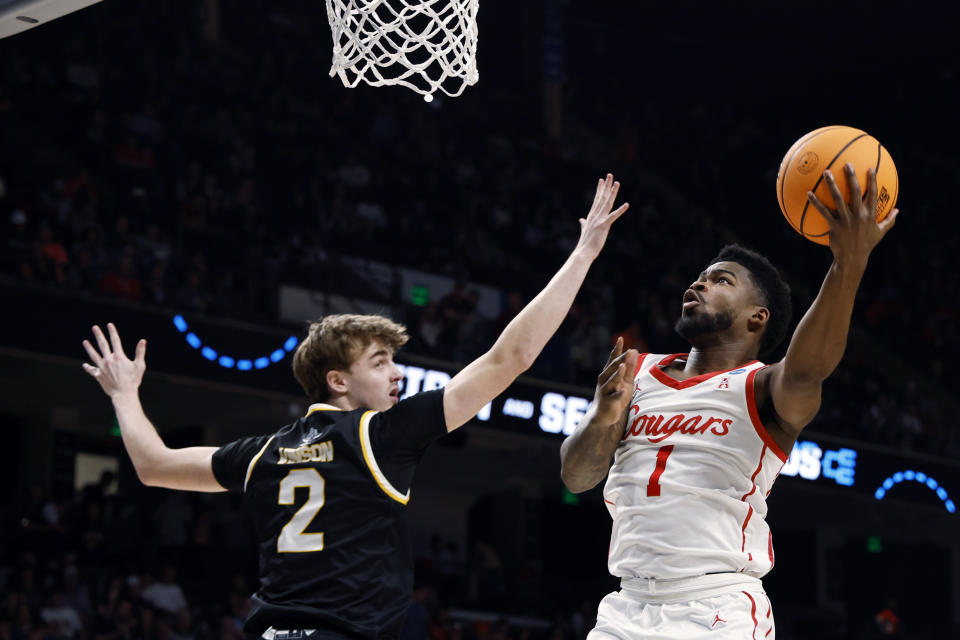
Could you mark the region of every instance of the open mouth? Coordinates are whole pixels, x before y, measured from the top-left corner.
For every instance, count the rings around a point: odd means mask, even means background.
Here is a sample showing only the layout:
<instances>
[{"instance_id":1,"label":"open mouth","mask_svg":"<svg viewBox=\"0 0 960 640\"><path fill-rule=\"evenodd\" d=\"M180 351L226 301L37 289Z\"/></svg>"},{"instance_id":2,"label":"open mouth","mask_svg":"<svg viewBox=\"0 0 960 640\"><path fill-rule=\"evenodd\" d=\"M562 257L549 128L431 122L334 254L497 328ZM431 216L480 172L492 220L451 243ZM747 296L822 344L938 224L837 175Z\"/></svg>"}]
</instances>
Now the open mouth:
<instances>
[{"instance_id":1,"label":"open mouth","mask_svg":"<svg viewBox=\"0 0 960 640\"><path fill-rule=\"evenodd\" d=\"M683 297L683 308L691 307L701 303L702 301L699 295L692 289L687 289Z\"/></svg>"}]
</instances>

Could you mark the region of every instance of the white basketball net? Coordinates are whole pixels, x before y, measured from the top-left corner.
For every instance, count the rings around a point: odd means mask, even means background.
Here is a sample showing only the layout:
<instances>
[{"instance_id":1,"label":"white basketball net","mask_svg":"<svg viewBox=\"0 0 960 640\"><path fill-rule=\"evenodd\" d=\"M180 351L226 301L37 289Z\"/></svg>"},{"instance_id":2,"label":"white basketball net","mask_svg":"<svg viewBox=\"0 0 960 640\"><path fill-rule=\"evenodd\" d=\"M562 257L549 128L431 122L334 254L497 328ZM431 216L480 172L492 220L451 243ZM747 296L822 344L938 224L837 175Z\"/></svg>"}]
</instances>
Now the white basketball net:
<instances>
[{"instance_id":1,"label":"white basketball net","mask_svg":"<svg viewBox=\"0 0 960 640\"><path fill-rule=\"evenodd\" d=\"M325 0L333 38L333 56L330 76L338 75L346 87L355 87L361 80L373 86L402 85L422 94L428 102L436 91L441 91L449 96L459 96L466 86L476 84L479 76L476 65L478 0Z\"/></svg>"}]
</instances>

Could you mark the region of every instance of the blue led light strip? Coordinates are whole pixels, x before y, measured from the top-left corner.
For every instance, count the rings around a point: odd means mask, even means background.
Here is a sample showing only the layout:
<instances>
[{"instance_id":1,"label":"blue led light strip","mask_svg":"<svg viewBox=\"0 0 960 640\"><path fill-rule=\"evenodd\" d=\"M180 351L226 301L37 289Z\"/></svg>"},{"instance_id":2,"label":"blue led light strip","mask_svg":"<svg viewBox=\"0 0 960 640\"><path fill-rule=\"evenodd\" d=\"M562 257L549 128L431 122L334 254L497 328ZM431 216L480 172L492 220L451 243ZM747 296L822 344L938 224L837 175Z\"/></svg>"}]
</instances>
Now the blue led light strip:
<instances>
[{"instance_id":1,"label":"blue led light strip","mask_svg":"<svg viewBox=\"0 0 960 640\"><path fill-rule=\"evenodd\" d=\"M881 486L876 490L874 495L877 500L883 499L887 492L897 484L904 481L914 481L922 484L926 486L935 493L940 500L943 501L948 512L952 513L956 513L956 507L954 503L948 496L947 492L936 480L924 473L911 470L897 471L896 473L884 480Z\"/></svg>"},{"instance_id":2,"label":"blue led light strip","mask_svg":"<svg viewBox=\"0 0 960 640\"><path fill-rule=\"evenodd\" d=\"M252 359L236 359L230 356L220 354L209 346L205 346L199 337L191 331L183 317L179 314L173 317L173 323L179 332L185 335L185 340L192 348L200 350L200 354L206 359L216 363L225 368L246 371L265 368L271 364L283 360L287 353L291 352L297 347L299 340L294 335L287 338L282 347L275 350L267 356L263 356Z\"/></svg>"}]
</instances>

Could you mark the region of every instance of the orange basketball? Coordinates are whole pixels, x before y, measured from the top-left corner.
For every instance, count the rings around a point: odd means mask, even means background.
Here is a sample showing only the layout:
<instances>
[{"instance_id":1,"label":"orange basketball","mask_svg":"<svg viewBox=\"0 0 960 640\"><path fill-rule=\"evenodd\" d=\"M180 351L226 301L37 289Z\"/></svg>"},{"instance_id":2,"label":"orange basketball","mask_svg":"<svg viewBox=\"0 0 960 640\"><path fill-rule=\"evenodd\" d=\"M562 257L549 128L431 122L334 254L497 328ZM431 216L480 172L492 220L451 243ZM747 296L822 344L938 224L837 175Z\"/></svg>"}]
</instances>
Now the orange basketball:
<instances>
[{"instance_id":1,"label":"orange basketball","mask_svg":"<svg viewBox=\"0 0 960 640\"><path fill-rule=\"evenodd\" d=\"M875 166L877 173L878 195L876 209L877 221L884 219L894 207L898 194L898 178L896 168L889 153L877 140L863 131L850 127L837 125L820 128L803 136L788 150L779 168L776 187L778 200L783 213L793 228L807 239L822 245L829 245L829 227L827 222L815 207L810 204L806 194L810 190L828 207L834 207L834 201L823 178L823 172L830 168L839 189L846 200L850 195L844 165L849 162L853 164L863 197L867 189L867 169Z\"/></svg>"}]
</instances>

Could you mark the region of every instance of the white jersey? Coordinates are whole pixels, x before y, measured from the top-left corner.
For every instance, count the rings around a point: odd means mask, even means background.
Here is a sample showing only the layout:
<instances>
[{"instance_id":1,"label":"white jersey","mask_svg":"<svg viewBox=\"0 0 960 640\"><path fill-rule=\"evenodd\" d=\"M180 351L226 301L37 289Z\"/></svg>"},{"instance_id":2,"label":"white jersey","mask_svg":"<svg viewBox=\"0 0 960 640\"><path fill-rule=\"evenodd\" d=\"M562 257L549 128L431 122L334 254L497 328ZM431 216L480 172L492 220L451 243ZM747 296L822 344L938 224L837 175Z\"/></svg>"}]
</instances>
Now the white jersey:
<instances>
[{"instance_id":1,"label":"white jersey","mask_svg":"<svg viewBox=\"0 0 960 640\"><path fill-rule=\"evenodd\" d=\"M753 387L755 375L764 365L756 360L734 370L709 373L682 381L675 380L661 369L676 359L686 359L686 354L663 355L643 354L638 363L624 438L617 449L603 493L613 524L608 563L610 573L617 577L671 579L718 573L740 572L759 578L772 568L774 561L772 538L766 519L766 498L787 456L767 433L758 416Z\"/></svg>"}]
</instances>

